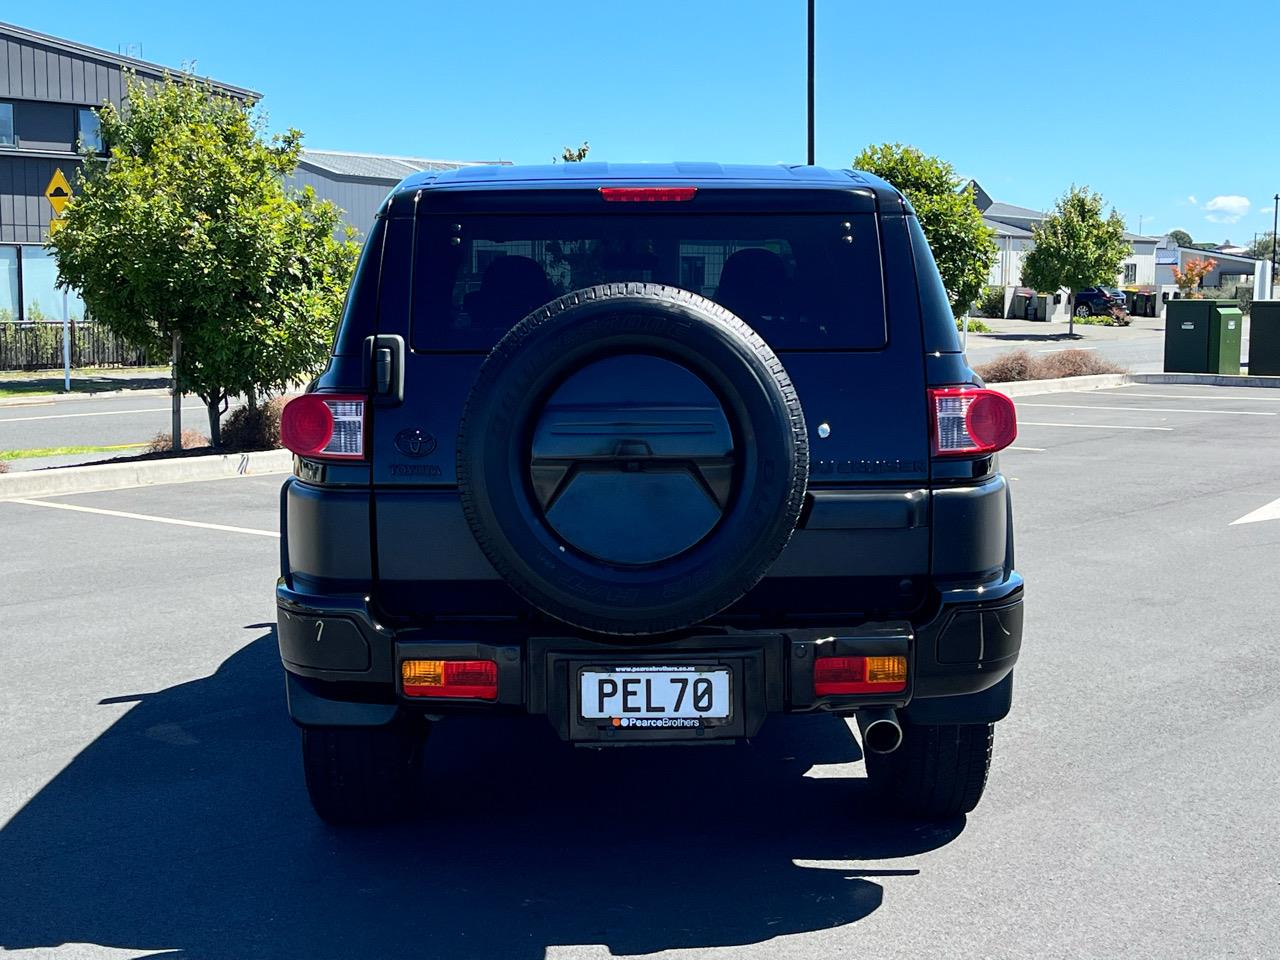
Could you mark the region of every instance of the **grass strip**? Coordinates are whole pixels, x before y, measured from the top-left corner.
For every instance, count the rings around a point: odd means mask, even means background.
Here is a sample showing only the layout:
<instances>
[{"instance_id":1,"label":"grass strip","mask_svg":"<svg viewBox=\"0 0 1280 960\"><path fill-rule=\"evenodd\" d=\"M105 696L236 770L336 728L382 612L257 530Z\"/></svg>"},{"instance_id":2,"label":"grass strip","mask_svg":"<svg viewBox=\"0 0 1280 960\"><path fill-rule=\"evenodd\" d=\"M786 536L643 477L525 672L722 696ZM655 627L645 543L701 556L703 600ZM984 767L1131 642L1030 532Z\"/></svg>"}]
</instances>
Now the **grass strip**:
<instances>
[{"instance_id":1,"label":"grass strip","mask_svg":"<svg viewBox=\"0 0 1280 960\"><path fill-rule=\"evenodd\" d=\"M34 448L6 451L0 451L0 460L10 460L97 453L136 449L148 446L146 442L116 445L88 445Z\"/></svg>"}]
</instances>

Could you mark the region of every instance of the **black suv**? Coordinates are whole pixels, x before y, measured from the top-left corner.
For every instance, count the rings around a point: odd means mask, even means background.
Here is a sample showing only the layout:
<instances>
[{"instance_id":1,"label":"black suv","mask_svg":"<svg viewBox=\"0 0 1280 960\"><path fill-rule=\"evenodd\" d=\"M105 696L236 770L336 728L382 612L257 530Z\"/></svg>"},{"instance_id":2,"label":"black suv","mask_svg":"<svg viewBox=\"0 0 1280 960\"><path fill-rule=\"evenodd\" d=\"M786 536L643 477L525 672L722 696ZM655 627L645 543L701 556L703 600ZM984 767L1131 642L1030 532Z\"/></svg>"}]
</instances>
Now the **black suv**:
<instances>
[{"instance_id":1,"label":"black suv","mask_svg":"<svg viewBox=\"0 0 1280 960\"><path fill-rule=\"evenodd\" d=\"M1014 407L1005 396L984 389L962 354L947 296L917 218L898 190L868 174L811 167L577 164L539 168L476 167L409 177L388 196L368 237L327 369L283 411L282 439L297 456L283 491L278 637L310 795L318 815L332 822L369 822L412 811L420 785L424 739L432 722L511 710L544 716L564 740L581 745L694 744L751 738L770 714L824 711L858 719L869 775L895 812L934 819L971 811L985 788L994 724L1008 713L1022 629L1023 581L1015 571L1009 492L994 455L1015 439Z\"/></svg>"},{"instance_id":2,"label":"black suv","mask_svg":"<svg viewBox=\"0 0 1280 960\"><path fill-rule=\"evenodd\" d=\"M1078 317L1111 315L1115 310L1126 310L1127 300L1124 293L1115 288L1099 287L1088 287L1074 293L1074 314Z\"/></svg>"}]
</instances>

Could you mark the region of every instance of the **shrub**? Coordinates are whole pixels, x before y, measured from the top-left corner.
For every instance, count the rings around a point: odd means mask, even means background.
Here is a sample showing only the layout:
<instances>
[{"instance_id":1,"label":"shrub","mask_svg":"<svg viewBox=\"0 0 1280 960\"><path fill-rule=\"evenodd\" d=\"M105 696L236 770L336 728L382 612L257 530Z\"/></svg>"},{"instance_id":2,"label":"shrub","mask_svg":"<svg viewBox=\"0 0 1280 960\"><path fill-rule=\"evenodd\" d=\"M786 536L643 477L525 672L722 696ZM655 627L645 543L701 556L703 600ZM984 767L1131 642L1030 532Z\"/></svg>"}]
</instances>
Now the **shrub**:
<instances>
[{"instance_id":1,"label":"shrub","mask_svg":"<svg viewBox=\"0 0 1280 960\"><path fill-rule=\"evenodd\" d=\"M224 448L233 451L243 451L273 449L280 448L280 422L281 412L286 401L286 397L276 397L254 407L240 407L231 412L221 430L221 440Z\"/></svg>"},{"instance_id":2,"label":"shrub","mask_svg":"<svg viewBox=\"0 0 1280 960\"><path fill-rule=\"evenodd\" d=\"M974 333L991 333L991 328L980 320L971 316L967 318L969 332ZM964 331L966 322L966 317L958 317L956 320L956 326L958 331Z\"/></svg>"},{"instance_id":3,"label":"shrub","mask_svg":"<svg viewBox=\"0 0 1280 960\"><path fill-rule=\"evenodd\" d=\"M975 370L987 383L996 383L1106 374L1125 373L1126 369L1091 351L1071 349L1035 358L1024 350L1012 351L975 366Z\"/></svg>"},{"instance_id":4,"label":"shrub","mask_svg":"<svg viewBox=\"0 0 1280 960\"><path fill-rule=\"evenodd\" d=\"M975 370L986 382L1011 382L1032 379L1030 373L1033 362L1031 355L1025 350L1016 350L998 356L985 363L975 366Z\"/></svg>"},{"instance_id":5,"label":"shrub","mask_svg":"<svg viewBox=\"0 0 1280 960\"><path fill-rule=\"evenodd\" d=\"M184 450L200 447L209 447L209 438L195 429L187 428L182 430L181 437L182 446ZM163 432L157 434L146 446L145 453L164 453L172 451L172 432Z\"/></svg>"},{"instance_id":6,"label":"shrub","mask_svg":"<svg viewBox=\"0 0 1280 960\"><path fill-rule=\"evenodd\" d=\"M0 474L7 473L9 469L7 461L0 460Z\"/></svg>"},{"instance_id":7,"label":"shrub","mask_svg":"<svg viewBox=\"0 0 1280 960\"><path fill-rule=\"evenodd\" d=\"M993 285L985 288L977 303L977 308L981 316L988 318L1001 318L1004 314L1004 304L1005 296L1003 287Z\"/></svg>"},{"instance_id":8,"label":"shrub","mask_svg":"<svg viewBox=\"0 0 1280 960\"><path fill-rule=\"evenodd\" d=\"M1038 375L1032 379L1048 379L1105 374L1125 373L1127 369L1112 362L1092 351L1076 350L1066 350L1038 357L1035 366Z\"/></svg>"}]
</instances>

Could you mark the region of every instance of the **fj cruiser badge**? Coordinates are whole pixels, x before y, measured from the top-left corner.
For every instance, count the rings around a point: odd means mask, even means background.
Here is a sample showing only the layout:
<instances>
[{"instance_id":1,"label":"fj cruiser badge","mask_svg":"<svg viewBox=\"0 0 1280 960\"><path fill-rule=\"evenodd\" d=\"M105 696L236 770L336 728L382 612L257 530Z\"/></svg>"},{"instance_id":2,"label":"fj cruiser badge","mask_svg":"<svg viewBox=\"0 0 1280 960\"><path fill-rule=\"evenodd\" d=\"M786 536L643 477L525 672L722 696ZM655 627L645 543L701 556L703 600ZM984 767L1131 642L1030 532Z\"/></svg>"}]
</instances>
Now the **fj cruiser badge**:
<instances>
[{"instance_id":1,"label":"fj cruiser badge","mask_svg":"<svg viewBox=\"0 0 1280 960\"><path fill-rule=\"evenodd\" d=\"M417 428L410 428L399 431L394 440L394 445L399 452L408 457L419 458L427 456L434 452L437 446L437 441L432 435Z\"/></svg>"}]
</instances>

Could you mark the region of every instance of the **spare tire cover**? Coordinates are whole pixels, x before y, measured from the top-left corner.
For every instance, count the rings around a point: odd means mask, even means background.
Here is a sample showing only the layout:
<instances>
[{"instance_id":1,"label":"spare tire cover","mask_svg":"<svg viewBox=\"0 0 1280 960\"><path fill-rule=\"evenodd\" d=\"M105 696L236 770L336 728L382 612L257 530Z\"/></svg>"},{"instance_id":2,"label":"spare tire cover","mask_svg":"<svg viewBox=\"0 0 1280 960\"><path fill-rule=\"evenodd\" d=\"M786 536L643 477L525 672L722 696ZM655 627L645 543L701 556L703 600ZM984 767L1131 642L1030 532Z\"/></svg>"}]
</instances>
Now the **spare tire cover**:
<instances>
[{"instance_id":1,"label":"spare tire cover","mask_svg":"<svg viewBox=\"0 0 1280 960\"><path fill-rule=\"evenodd\" d=\"M573 292L535 311L505 335L483 363L467 401L458 435L457 476L464 513L478 543L498 573L530 603L560 620L594 632L623 635L661 634L691 626L725 609L758 582L785 547L801 513L808 477L808 442L801 406L782 364L758 334L726 309L690 291L654 284L607 284Z\"/></svg>"}]
</instances>

